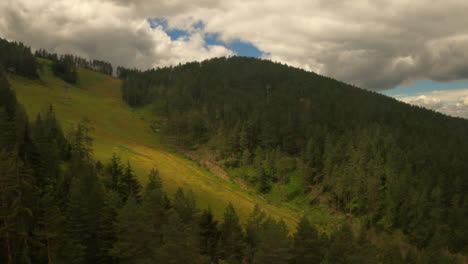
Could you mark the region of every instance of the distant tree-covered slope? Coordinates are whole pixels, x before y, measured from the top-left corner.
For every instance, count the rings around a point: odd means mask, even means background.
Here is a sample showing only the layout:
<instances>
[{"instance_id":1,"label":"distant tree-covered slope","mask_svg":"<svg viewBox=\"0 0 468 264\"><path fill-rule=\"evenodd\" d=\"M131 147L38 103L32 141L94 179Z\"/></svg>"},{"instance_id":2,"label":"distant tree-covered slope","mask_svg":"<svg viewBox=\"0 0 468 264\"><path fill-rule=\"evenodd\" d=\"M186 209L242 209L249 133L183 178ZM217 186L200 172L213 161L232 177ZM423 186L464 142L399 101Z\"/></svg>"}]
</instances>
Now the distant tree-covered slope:
<instances>
[{"instance_id":1,"label":"distant tree-covered slope","mask_svg":"<svg viewBox=\"0 0 468 264\"><path fill-rule=\"evenodd\" d=\"M288 193L285 199L293 199L298 196L305 196L311 188L320 188L331 207L360 216L366 225L390 230L394 228L402 229L412 242L420 247L438 246L454 252L468 252L468 197L466 193L468 186L468 121L447 116L403 103L379 94L363 90L329 78L269 61L250 58L233 57L216 59L142 72L134 71L125 76L122 88L124 100L132 106L153 105L154 114L166 122L160 125L167 139L187 149L211 149L214 160L264 193L286 185L299 174L302 184Z\"/></svg>"},{"instance_id":2,"label":"distant tree-covered slope","mask_svg":"<svg viewBox=\"0 0 468 264\"><path fill-rule=\"evenodd\" d=\"M60 56L55 53L51 53L43 49L37 50L33 54L30 47L27 46L20 42L15 42L0 38L0 65L7 73L20 75L32 79L38 79L39 64L36 59L36 57L53 60L52 66L54 74L67 82L75 84L78 81L76 68L79 67L88 69L108 75L113 75L113 70L112 65L108 62L100 60L90 60L69 54Z\"/></svg>"},{"instance_id":3,"label":"distant tree-covered slope","mask_svg":"<svg viewBox=\"0 0 468 264\"><path fill-rule=\"evenodd\" d=\"M77 83L78 79L77 74L77 67L85 68L94 71L102 73L108 75L112 76L113 72L112 66L109 62L98 60L90 60L77 56L69 54L61 55L54 53L49 52L43 49L35 51L35 56L41 58L50 60L53 62L52 67L54 74L69 83Z\"/></svg>"},{"instance_id":4,"label":"distant tree-covered slope","mask_svg":"<svg viewBox=\"0 0 468 264\"><path fill-rule=\"evenodd\" d=\"M10 73L14 73L31 79L35 79L39 77L37 73L37 67L38 65L33 54L31 53L31 49L20 42L10 42L4 39L0 38L0 65L4 67L6 71Z\"/></svg>"}]
</instances>

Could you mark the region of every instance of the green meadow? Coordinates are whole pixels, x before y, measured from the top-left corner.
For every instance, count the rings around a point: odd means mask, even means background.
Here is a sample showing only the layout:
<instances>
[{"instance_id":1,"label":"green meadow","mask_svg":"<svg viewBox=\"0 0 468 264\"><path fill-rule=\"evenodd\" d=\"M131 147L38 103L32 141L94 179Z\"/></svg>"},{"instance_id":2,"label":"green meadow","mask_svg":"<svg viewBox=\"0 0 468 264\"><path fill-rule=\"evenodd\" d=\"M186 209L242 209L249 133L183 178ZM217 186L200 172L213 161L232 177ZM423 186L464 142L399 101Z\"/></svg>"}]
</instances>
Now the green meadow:
<instances>
[{"instance_id":1,"label":"green meadow","mask_svg":"<svg viewBox=\"0 0 468 264\"><path fill-rule=\"evenodd\" d=\"M229 202L233 203L241 218L245 220L255 204L259 204L267 213L274 217L283 219L290 227L294 227L301 214L306 213L311 216L313 221L321 226L326 225L334 225L336 218L329 215L326 210L317 208L304 211L301 207L278 203L272 204L254 193L243 189L229 180L225 179L213 174L200 166L196 163L185 158L172 151L162 143L157 135L150 130L149 123L145 121L144 116L145 111L134 110L123 102L120 90L121 80L85 69L78 69L79 81L77 85L68 87L63 81L52 74L49 61L41 60L42 68L40 74L41 80L31 80L16 76L10 78L11 87L16 91L19 101L23 104L32 120L49 105L53 105L57 116L66 133L72 129L82 119L88 119L93 129L92 134L94 141L94 157L98 160L105 162L115 153L121 157L123 162L129 161L143 184L149 171L154 167L160 171L166 189L171 194L179 187L193 191L201 208L210 207L215 213L217 217L221 217L225 207Z\"/></svg>"}]
</instances>

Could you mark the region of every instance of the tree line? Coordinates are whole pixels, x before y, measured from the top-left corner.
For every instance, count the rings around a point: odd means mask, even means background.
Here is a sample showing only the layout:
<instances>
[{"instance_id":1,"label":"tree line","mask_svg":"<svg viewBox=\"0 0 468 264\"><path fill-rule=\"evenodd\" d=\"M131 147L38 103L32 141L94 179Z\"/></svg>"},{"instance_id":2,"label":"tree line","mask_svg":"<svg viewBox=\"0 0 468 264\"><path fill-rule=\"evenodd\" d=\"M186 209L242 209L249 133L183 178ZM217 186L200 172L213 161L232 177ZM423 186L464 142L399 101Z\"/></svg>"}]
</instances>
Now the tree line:
<instances>
[{"instance_id":1,"label":"tree line","mask_svg":"<svg viewBox=\"0 0 468 264\"><path fill-rule=\"evenodd\" d=\"M468 162L468 142L464 139L468 133L468 121L402 103L386 96L356 88L329 78L277 63L252 58L232 57L214 59L141 72L135 71L126 76L122 85L122 98L133 107L148 106L154 117L153 128L163 134L166 141L183 148L196 151L223 166L232 176L240 178L266 195L282 192L282 201L309 200L311 206L320 199L331 207L358 217L365 226L387 231L402 230L413 244L423 249L435 245L454 253L468 254L468 217ZM320 195L309 199L312 190L319 190Z\"/></svg>"},{"instance_id":2,"label":"tree line","mask_svg":"<svg viewBox=\"0 0 468 264\"><path fill-rule=\"evenodd\" d=\"M61 55L56 54L58 53L53 53L46 51L48 50L40 49L35 52L36 57L42 58L50 60L55 63L60 64L69 63L73 65L74 67L78 67L88 69L97 72L112 76L113 72L113 68L111 63L101 60L95 60L97 59L90 60L74 55L69 54Z\"/></svg>"},{"instance_id":3,"label":"tree line","mask_svg":"<svg viewBox=\"0 0 468 264\"><path fill-rule=\"evenodd\" d=\"M39 78L37 71L38 65L34 57L31 52L31 49L20 42L11 42L5 39L0 38L0 63L7 72L11 74L17 74L31 79L35 79Z\"/></svg>"},{"instance_id":4,"label":"tree line","mask_svg":"<svg viewBox=\"0 0 468 264\"><path fill-rule=\"evenodd\" d=\"M115 154L105 163L93 159L92 127L87 120L80 121L68 135L62 131L52 106L46 109L31 122L9 86L5 72L0 72L0 263L7 263L174 263L286 263L455 263L454 259L444 256L439 248L424 252L410 251L404 254L394 245L374 246L369 242L364 229L357 237L346 223L330 235L319 232L304 216L298 224L297 229L291 236L283 221L270 218L256 205L247 221L242 224L232 204L227 206L222 219L215 219L210 209L200 210L192 193L180 189L171 197L165 193L157 168L148 174L148 183L143 188L137 180L130 163L124 163Z\"/></svg>"},{"instance_id":5,"label":"tree line","mask_svg":"<svg viewBox=\"0 0 468 264\"><path fill-rule=\"evenodd\" d=\"M40 70L40 66L35 57L47 59L52 61L52 70L55 75L69 83L75 84L78 81L77 76L77 67L83 68L109 75L113 75L113 68L110 62L99 60L88 60L84 58L70 54L60 55L49 52L43 49L36 50L33 55L30 47L26 46L20 42L13 42L0 38L0 63L7 72L11 74L17 74L32 79L39 79L38 70Z\"/></svg>"}]
</instances>

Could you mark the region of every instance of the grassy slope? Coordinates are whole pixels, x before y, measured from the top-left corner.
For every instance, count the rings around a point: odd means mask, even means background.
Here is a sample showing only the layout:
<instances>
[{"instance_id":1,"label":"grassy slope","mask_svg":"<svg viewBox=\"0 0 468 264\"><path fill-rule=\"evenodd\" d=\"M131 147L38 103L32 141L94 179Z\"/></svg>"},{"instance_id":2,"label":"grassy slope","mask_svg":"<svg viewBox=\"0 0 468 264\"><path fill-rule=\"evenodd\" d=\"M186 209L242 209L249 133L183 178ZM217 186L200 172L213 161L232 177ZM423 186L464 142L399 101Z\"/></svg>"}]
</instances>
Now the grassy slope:
<instances>
[{"instance_id":1,"label":"grassy slope","mask_svg":"<svg viewBox=\"0 0 468 264\"><path fill-rule=\"evenodd\" d=\"M94 129L93 133L96 158L102 161L107 161L113 153L120 155L125 163L129 159L139 177L143 183L150 168L157 167L161 173L166 189L170 192L174 192L179 186L184 188L193 190L201 207L210 206L218 217L222 215L223 210L228 202L232 202L238 211L239 215L243 220L251 211L256 202L271 215L284 219L289 226L293 227L300 214L297 209L287 208L287 205L276 206L267 203L254 194L249 193L229 181L210 173L196 164L168 151L158 143L157 136L150 132L148 124L143 119L139 113L134 111L121 100L120 89L121 81L111 77L84 69L79 69L79 84L69 89L68 96L65 90L63 81L54 77L51 72L49 61L40 60L44 66L41 75L41 81L32 81L16 76L10 79L11 84L21 102L32 119L50 104L54 106L58 118L66 133L83 118L89 119ZM317 223L333 225L333 218L319 209L307 211Z\"/></svg>"}]
</instances>

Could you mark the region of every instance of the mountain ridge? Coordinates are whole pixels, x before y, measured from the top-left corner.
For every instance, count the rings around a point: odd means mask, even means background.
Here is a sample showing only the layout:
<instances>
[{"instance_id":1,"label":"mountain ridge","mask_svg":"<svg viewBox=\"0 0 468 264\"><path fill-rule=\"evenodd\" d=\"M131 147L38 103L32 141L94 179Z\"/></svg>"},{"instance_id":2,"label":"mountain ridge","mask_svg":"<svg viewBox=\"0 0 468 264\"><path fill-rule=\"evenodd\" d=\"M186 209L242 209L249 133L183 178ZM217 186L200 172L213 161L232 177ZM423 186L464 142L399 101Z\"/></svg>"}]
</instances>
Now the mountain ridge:
<instances>
[{"instance_id":1,"label":"mountain ridge","mask_svg":"<svg viewBox=\"0 0 468 264\"><path fill-rule=\"evenodd\" d=\"M14 67L9 67L11 85L32 116L43 112L49 105L53 105L66 131L80 126L79 120L83 117L94 126L96 158L104 162L115 152L134 164L138 175L146 174L156 164L170 191L179 186L196 187L195 192L202 204L212 206L218 214L231 198L241 203L240 214L245 217L255 203L260 203L269 214L285 219L292 226L301 214L305 213L326 231L345 216L356 225L381 233L404 231L400 243L408 242L424 250L448 251L453 254L466 254L466 196L467 148L464 139L468 126L465 120L451 118L415 107L405 105L377 94L359 89L332 79L268 61L236 57L215 59L142 72L120 68L123 81L73 66L77 57L69 56L49 61L40 58L37 70L30 68L18 77L14 65L24 66L23 56L19 55L9 62ZM163 149L173 145L181 153L194 153L193 157L207 167L218 164L231 178L218 178L198 166ZM65 64L58 73L52 71L60 62ZM20 47L19 52L30 54L29 48ZM109 64L99 61L109 73ZM133 107L125 106L120 97Z\"/></svg>"},{"instance_id":2,"label":"mountain ridge","mask_svg":"<svg viewBox=\"0 0 468 264\"><path fill-rule=\"evenodd\" d=\"M328 197L326 202L331 207L356 216L366 225L385 230L402 229L412 242L423 248L444 237L444 244L456 252L463 249L466 227L462 215L466 213L465 205L468 201L466 195L468 146L464 136L468 134L468 120L452 117L400 102L387 96L363 90L329 78L273 62L251 58L232 57L215 59L141 72L135 71L125 78L122 86L123 98L131 107L145 107L155 118L153 124L160 129L165 139L183 148L195 150L225 168L232 177L241 179L273 201L286 201L309 208L312 201L306 198L314 185Z\"/></svg>"}]
</instances>

